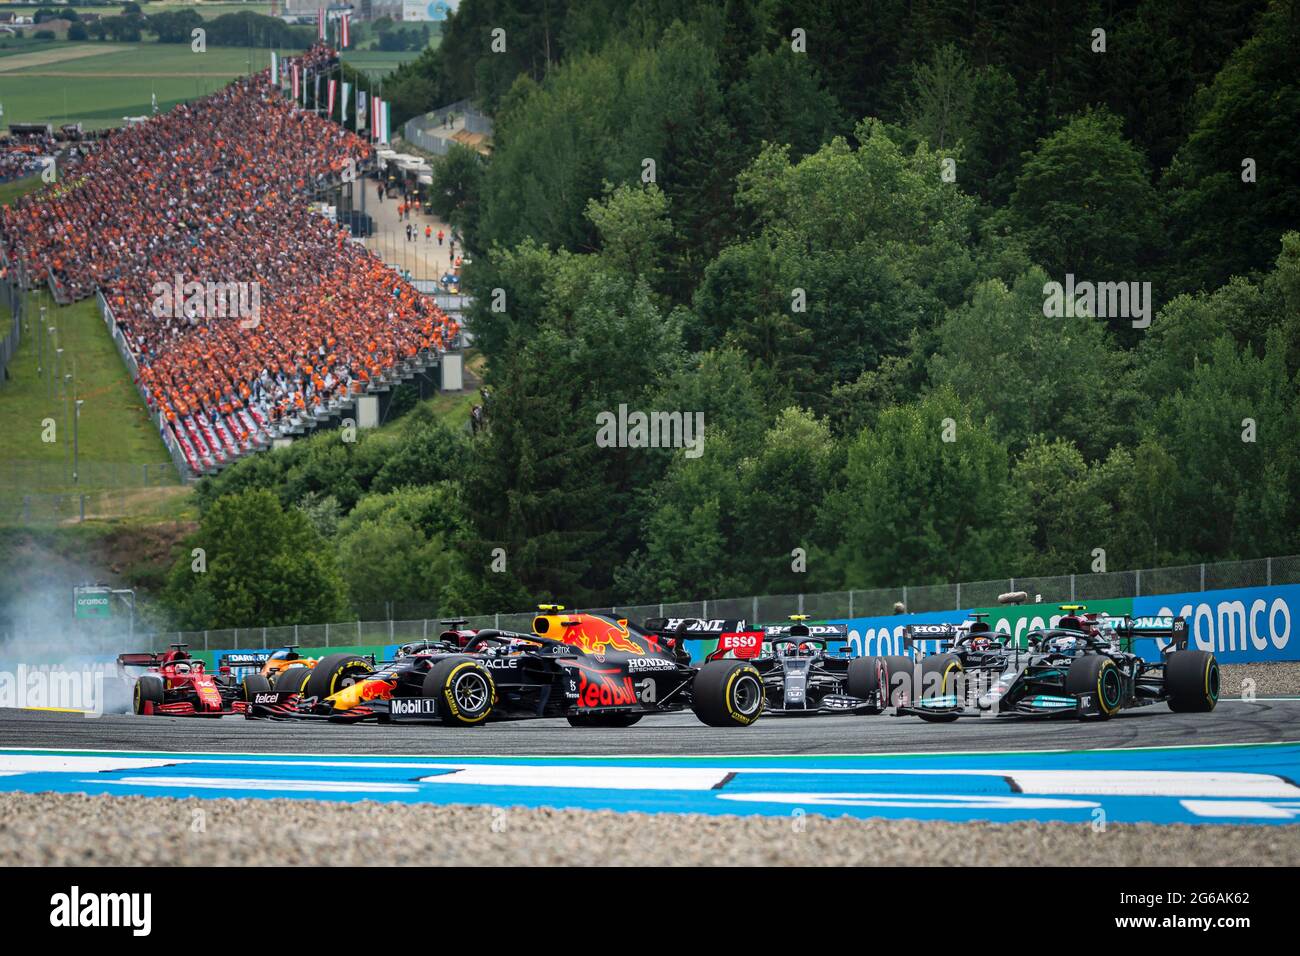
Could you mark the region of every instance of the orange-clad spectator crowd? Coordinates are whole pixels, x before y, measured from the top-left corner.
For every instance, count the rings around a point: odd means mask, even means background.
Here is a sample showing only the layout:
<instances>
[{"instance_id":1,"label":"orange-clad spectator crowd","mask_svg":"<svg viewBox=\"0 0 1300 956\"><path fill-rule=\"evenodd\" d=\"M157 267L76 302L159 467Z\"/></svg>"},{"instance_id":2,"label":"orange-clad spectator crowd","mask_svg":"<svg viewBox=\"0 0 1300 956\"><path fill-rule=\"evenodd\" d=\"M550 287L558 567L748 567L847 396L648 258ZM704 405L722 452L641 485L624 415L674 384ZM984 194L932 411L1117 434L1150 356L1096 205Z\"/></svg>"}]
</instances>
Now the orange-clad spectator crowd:
<instances>
[{"instance_id":1,"label":"orange-clad spectator crowd","mask_svg":"<svg viewBox=\"0 0 1300 956\"><path fill-rule=\"evenodd\" d=\"M195 472L211 470L361 390L419 353L451 346L459 332L455 323L368 250L347 239L348 231L308 208L315 192L354 173L370 154L369 146L354 134L291 103L262 73L236 81L217 93L115 133L93 150L61 166L56 183L0 212L0 234L10 266L21 265L30 284L50 284L62 302L102 292L139 368L138 384ZM187 283L242 290L226 309L210 296L171 295ZM317 47L304 58L308 68L328 66L330 52Z\"/></svg>"},{"instance_id":2,"label":"orange-clad spectator crowd","mask_svg":"<svg viewBox=\"0 0 1300 956\"><path fill-rule=\"evenodd\" d=\"M5 182L30 175L43 169L48 157L53 157L57 150L57 145L51 137L40 135L27 135L25 136L11 136L0 144L0 182Z\"/></svg>"}]
</instances>

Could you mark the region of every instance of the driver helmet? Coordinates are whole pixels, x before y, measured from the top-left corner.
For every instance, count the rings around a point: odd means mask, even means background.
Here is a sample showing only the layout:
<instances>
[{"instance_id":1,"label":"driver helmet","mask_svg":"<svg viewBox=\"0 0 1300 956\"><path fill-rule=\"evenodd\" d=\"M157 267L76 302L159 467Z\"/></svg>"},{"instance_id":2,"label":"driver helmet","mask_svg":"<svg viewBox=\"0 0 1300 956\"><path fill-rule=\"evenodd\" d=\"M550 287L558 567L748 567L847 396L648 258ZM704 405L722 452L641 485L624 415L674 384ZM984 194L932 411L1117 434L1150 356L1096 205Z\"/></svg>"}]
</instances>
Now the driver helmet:
<instances>
[{"instance_id":1,"label":"driver helmet","mask_svg":"<svg viewBox=\"0 0 1300 956\"><path fill-rule=\"evenodd\" d=\"M989 636L982 634L971 637L970 645L973 650L982 651L990 649L993 645L993 641Z\"/></svg>"},{"instance_id":2,"label":"driver helmet","mask_svg":"<svg viewBox=\"0 0 1300 956\"><path fill-rule=\"evenodd\" d=\"M190 665L187 661L181 660L173 661L174 668L174 672L178 674L188 674L190 671Z\"/></svg>"}]
</instances>

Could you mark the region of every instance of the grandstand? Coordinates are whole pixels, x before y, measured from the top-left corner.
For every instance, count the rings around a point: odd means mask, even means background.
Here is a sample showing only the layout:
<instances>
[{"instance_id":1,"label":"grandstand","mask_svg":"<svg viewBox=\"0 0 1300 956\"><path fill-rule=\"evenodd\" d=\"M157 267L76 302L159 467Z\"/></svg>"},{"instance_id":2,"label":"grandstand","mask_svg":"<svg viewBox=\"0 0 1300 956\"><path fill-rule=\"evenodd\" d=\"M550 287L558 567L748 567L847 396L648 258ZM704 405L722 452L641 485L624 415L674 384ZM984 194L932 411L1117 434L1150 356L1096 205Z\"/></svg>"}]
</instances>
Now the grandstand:
<instances>
[{"instance_id":1,"label":"grandstand","mask_svg":"<svg viewBox=\"0 0 1300 956\"><path fill-rule=\"evenodd\" d=\"M74 149L60 162L58 182L20 199L0 214L0 253L6 273L26 288L46 286L60 304L95 296L114 339L181 473L188 476L215 472L238 458L325 422L366 394L421 373L458 340L459 326L425 296L308 203L373 163L372 147L354 133L293 103L265 71L233 82L219 92L112 134L92 148ZM337 68L337 54L322 45L291 61L311 77Z\"/></svg>"}]
</instances>

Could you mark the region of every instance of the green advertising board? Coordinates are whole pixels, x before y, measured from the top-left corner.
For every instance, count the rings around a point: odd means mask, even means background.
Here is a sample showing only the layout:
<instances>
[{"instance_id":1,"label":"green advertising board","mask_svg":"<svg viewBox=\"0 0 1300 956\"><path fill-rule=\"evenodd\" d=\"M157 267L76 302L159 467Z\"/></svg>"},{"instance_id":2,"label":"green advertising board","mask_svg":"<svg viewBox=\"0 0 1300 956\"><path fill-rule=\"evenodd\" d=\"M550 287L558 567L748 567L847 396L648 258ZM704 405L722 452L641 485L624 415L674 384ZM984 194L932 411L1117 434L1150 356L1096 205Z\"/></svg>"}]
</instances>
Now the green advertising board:
<instances>
[{"instance_id":1,"label":"green advertising board","mask_svg":"<svg viewBox=\"0 0 1300 956\"><path fill-rule=\"evenodd\" d=\"M1027 632L1035 629L1050 628L1065 614L1057 603L1041 603L1043 604L1002 605L975 609L976 612L988 613L988 621L993 630L1008 633L1022 643ZM1078 602L1087 608L1085 613L1096 613L1119 617L1133 614L1133 601L1130 597L1121 599L1091 600Z\"/></svg>"},{"instance_id":2,"label":"green advertising board","mask_svg":"<svg viewBox=\"0 0 1300 956\"><path fill-rule=\"evenodd\" d=\"M112 617L112 594L109 588L77 588L74 592L74 617L78 619L106 619Z\"/></svg>"}]
</instances>

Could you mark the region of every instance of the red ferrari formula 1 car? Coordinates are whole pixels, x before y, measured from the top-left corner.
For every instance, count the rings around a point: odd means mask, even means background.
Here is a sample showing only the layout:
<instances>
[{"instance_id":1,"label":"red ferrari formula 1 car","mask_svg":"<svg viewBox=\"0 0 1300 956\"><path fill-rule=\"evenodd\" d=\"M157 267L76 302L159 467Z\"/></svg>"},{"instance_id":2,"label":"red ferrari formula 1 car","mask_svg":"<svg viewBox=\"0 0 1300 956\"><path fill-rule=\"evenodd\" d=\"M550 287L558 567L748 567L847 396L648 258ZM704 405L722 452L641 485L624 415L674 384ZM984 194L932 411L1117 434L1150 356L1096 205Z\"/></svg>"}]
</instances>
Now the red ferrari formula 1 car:
<instances>
[{"instance_id":1,"label":"red ferrari formula 1 car","mask_svg":"<svg viewBox=\"0 0 1300 956\"><path fill-rule=\"evenodd\" d=\"M134 713L141 715L187 716L218 716L243 712L242 690L227 673L210 674L206 672L204 663L191 657L183 644L175 644L163 655L150 652L120 654L117 660L123 676L129 678L131 669L143 668L147 671L136 679L132 697Z\"/></svg>"}]
</instances>

